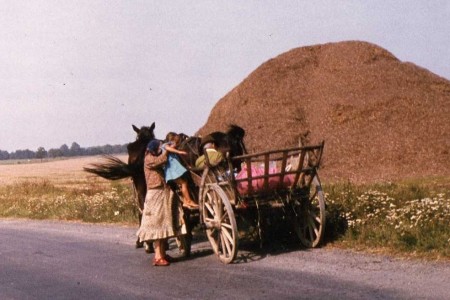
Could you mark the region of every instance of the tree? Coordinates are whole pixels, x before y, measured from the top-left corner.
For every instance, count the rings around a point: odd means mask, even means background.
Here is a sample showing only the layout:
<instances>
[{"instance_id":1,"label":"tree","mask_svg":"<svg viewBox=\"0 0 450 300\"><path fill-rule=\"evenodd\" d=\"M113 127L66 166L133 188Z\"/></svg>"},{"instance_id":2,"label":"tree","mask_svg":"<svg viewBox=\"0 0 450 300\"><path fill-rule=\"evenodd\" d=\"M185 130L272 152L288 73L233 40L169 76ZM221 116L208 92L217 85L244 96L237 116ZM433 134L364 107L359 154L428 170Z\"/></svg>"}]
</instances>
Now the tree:
<instances>
[{"instance_id":1,"label":"tree","mask_svg":"<svg viewBox=\"0 0 450 300\"><path fill-rule=\"evenodd\" d=\"M30 159L35 158L35 152L28 149L24 149L26 150L16 150L15 152L11 153L10 158L15 159Z\"/></svg>"},{"instance_id":2,"label":"tree","mask_svg":"<svg viewBox=\"0 0 450 300\"><path fill-rule=\"evenodd\" d=\"M52 148L48 150L48 156L52 158L60 157L63 156L63 155L60 149L58 149Z\"/></svg>"},{"instance_id":3,"label":"tree","mask_svg":"<svg viewBox=\"0 0 450 300\"><path fill-rule=\"evenodd\" d=\"M10 154L6 151L0 150L0 160L8 160L10 158Z\"/></svg>"},{"instance_id":4,"label":"tree","mask_svg":"<svg viewBox=\"0 0 450 300\"><path fill-rule=\"evenodd\" d=\"M62 154L62 156L68 157L70 155L70 151L67 145L65 144L64 144L59 148Z\"/></svg>"},{"instance_id":5,"label":"tree","mask_svg":"<svg viewBox=\"0 0 450 300\"><path fill-rule=\"evenodd\" d=\"M35 156L37 159L41 159L41 162L43 158L47 157L47 152L44 147L39 147L37 150L36 154L35 152Z\"/></svg>"},{"instance_id":6,"label":"tree","mask_svg":"<svg viewBox=\"0 0 450 300\"><path fill-rule=\"evenodd\" d=\"M103 146L102 149L103 153L106 154L113 154L113 147L109 144L107 144Z\"/></svg>"},{"instance_id":7,"label":"tree","mask_svg":"<svg viewBox=\"0 0 450 300\"><path fill-rule=\"evenodd\" d=\"M70 148L70 155L73 156L78 156L82 155L82 149L78 143L74 142L73 142Z\"/></svg>"}]
</instances>

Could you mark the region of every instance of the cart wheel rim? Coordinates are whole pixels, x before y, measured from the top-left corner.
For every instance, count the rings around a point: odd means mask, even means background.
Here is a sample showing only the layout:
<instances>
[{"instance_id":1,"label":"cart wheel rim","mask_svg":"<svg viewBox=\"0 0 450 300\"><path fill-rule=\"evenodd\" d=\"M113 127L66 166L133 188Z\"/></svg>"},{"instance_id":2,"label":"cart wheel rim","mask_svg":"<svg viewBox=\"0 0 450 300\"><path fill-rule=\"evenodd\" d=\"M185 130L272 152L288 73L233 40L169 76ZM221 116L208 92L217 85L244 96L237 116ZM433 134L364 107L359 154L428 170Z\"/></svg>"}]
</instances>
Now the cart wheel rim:
<instances>
[{"instance_id":1,"label":"cart wheel rim","mask_svg":"<svg viewBox=\"0 0 450 300\"><path fill-rule=\"evenodd\" d=\"M234 212L229 200L224 192L218 184L209 184L205 189L202 204L202 215L206 228L206 234L215 254L216 254L223 263L231 263L236 257L238 245L238 232Z\"/></svg>"},{"instance_id":2,"label":"cart wheel rim","mask_svg":"<svg viewBox=\"0 0 450 300\"><path fill-rule=\"evenodd\" d=\"M315 176L312 181L308 198L301 201L300 205L294 208L295 213L294 222L295 230L303 246L310 248L311 247L317 247L320 243L324 234L325 220L325 201L324 194L317 176Z\"/></svg>"}]
</instances>

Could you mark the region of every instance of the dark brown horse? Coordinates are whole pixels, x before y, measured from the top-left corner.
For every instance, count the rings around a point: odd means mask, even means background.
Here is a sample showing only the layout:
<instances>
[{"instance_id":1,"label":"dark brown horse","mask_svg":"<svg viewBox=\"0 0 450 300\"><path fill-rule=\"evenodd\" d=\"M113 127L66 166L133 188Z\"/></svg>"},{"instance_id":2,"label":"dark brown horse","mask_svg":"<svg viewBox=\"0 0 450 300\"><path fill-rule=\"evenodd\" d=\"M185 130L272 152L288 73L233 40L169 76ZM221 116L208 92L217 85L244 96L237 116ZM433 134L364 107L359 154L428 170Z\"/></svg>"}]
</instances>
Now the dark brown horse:
<instances>
[{"instance_id":1,"label":"dark brown horse","mask_svg":"<svg viewBox=\"0 0 450 300\"><path fill-rule=\"evenodd\" d=\"M91 164L91 167L84 167L85 171L110 180L116 180L131 177L133 182L133 186L136 193L136 199L139 210L139 224L142 218L142 213L144 206L145 198L147 189L143 165L146 147L150 140L155 138L154 134L155 122L149 127L144 126L139 129L134 125L132 125L133 130L137 133L136 141L135 141L127 145L128 154L128 164L113 156L105 155L104 158L106 161L105 163ZM137 241L135 246L140 247L143 245Z\"/></svg>"}]
</instances>

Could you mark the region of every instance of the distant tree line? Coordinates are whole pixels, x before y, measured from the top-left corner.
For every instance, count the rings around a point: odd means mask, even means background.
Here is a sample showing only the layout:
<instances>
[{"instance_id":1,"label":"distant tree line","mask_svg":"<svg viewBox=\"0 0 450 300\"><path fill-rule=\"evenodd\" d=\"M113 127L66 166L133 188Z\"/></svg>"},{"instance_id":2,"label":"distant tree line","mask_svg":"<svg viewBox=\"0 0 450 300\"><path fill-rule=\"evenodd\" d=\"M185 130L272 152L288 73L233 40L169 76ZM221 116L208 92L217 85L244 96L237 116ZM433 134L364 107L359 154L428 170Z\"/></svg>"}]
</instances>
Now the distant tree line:
<instances>
[{"instance_id":1,"label":"distant tree line","mask_svg":"<svg viewBox=\"0 0 450 300\"><path fill-rule=\"evenodd\" d=\"M43 147L39 147L36 151L28 150L30 149L22 150L17 150L13 152L9 153L6 151L0 150L0 160L17 159L39 159L50 158L65 157L84 156L88 156L104 154L118 154L127 153L127 144L121 145L111 145L97 146L85 148L81 147L77 142L73 142L70 148L65 144L58 148L52 148L47 150Z\"/></svg>"}]
</instances>

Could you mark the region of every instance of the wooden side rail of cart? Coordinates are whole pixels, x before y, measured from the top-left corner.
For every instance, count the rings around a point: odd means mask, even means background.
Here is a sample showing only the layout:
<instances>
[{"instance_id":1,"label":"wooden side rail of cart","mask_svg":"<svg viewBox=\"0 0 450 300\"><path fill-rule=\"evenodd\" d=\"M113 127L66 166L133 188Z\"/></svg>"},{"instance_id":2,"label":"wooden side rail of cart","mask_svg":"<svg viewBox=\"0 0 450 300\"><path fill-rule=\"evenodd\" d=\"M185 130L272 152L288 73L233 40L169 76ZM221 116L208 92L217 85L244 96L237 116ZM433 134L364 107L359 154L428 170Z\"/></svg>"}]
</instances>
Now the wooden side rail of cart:
<instances>
[{"instance_id":1,"label":"wooden side rail of cart","mask_svg":"<svg viewBox=\"0 0 450 300\"><path fill-rule=\"evenodd\" d=\"M244 197L249 196L262 196L282 190L293 190L305 187L309 187L320 165L324 146L324 142L319 143L321 144L279 150L275 150L233 157L229 162L231 169L231 162L238 160L243 162L243 170L238 174L233 174L232 182L240 196Z\"/></svg>"}]
</instances>

